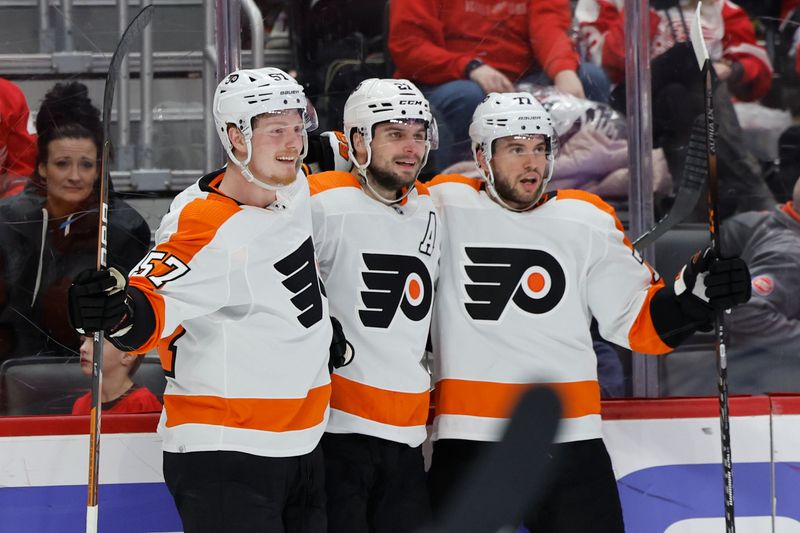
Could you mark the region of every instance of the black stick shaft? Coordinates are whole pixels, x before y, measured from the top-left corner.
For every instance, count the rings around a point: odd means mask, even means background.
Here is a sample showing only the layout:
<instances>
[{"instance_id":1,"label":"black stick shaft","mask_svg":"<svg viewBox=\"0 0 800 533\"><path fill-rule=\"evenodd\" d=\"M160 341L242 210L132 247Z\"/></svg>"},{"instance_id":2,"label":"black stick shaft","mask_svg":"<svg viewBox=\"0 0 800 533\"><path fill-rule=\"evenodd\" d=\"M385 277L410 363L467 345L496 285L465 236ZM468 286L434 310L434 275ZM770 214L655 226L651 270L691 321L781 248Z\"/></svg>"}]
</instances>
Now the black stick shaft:
<instances>
[{"instance_id":1,"label":"black stick shaft","mask_svg":"<svg viewBox=\"0 0 800 533\"><path fill-rule=\"evenodd\" d=\"M100 172L98 231L96 268L100 270L107 267L108 204L110 173L110 119L115 87L119 72L120 65L133 43L153 18L153 5L143 8L134 18L124 32L111 59L106 79L102 114L103 122L104 143L102 153ZM92 381L91 385L92 405L90 413L90 436L86 532L96 533L98 526L98 508L99 468L102 400L101 402L104 334L102 330L94 333L93 344Z\"/></svg>"},{"instance_id":2,"label":"black stick shaft","mask_svg":"<svg viewBox=\"0 0 800 533\"><path fill-rule=\"evenodd\" d=\"M727 370L726 335L724 311L718 310L715 319L715 331L716 337L715 348L718 365L718 387L719 399L722 461L724 481L724 504L726 533L735 533L732 458L731 444ZM715 123L713 111L713 67L708 59L703 68L705 99L704 103L706 124L708 160L708 211L711 246L717 257L721 257L721 250L718 207L719 206Z\"/></svg>"}]
</instances>

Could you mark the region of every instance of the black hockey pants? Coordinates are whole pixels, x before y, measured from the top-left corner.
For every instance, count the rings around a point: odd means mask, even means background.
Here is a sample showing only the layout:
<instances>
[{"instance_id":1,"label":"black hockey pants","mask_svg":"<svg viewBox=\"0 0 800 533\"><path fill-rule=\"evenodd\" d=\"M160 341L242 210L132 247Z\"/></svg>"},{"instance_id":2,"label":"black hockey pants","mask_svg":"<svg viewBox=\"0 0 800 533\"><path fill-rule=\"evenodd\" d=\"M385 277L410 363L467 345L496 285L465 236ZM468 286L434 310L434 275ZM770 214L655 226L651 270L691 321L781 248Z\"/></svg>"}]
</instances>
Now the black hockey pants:
<instances>
[{"instance_id":1,"label":"black hockey pants","mask_svg":"<svg viewBox=\"0 0 800 533\"><path fill-rule=\"evenodd\" d=\"M601 439L554 444L552 455L553 465L551 477L540 503L527 511L524 524L531 533L624 533L621 505L609 455ZM435 441L432 465L428 475L434 512L440 509L442 504L459 482L465 470L493 443L450 439Z\"/></svg>"},{"instance_id":2,"label":"black hockey pants","mask_svg":"<svg viewBox=\"0 0 800 533\"><path fill-rule=\"evenodd\" d=\"M166 483L174 499L186 533L326 533L325 495L324 490L324 465L320 445L313 452L302 456L273 458L229 451L176 453L164 452L163 470Z\"/></svg>"},{"instance_id":3,"label":"black hockey pants","mask_svg":"<svg viewBox=\"0 0 800 533\"><path fill-rule=\"evenodd\" d=\"M325 458L329 533L411 533L430 520L430 507L421 448L360 434L336 434L326 433L322 439Z\"/></svg>"}]
</instances>

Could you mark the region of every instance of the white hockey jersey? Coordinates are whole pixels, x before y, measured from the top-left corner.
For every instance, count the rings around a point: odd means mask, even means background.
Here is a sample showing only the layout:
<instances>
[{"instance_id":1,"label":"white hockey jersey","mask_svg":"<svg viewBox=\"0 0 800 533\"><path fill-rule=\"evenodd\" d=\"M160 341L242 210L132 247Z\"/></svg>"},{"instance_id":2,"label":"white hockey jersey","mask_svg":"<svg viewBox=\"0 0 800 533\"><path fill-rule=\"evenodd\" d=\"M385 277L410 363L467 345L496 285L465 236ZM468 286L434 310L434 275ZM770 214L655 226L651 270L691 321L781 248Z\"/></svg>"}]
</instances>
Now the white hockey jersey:
<instances>
[{"instance_id":1,"label":"white hockey jersey","mask_svg":"<svg viewBox=\"0 0 800 533\"><path fill-rule=\"evenodd\" d=\"M359 182L351 173L333 171L310 176L314 237L322 277L329 297L331 314L341 321L346 336L356 349L353 363L335 370L332 379L331 413L327 431L334 433L358 433L416 446L424 442L429 408L430 377L423 363L429 327L440 252L440 239L435 211L427 189L420 183L400 205L389 207L364 194Z\"/></svg>"},{"instance_id":2,"label":"white hockey jersey","mask_svg":"<svg viewBox=\"0 0 800 533\"><path fill-rule=\"evenodd\" d=\"M311 233L310 199L306 177L301 174L282 200L268 209L238 204L215 188L224 176L218 172L205 177L175 198L156 235L156 246L131 272L130 287L144 294L155 313L155 325L149 339L136 350L141 353L157 347L168 377L159 429L165 451L176 452L229 450L274 457L295 456L311 452L319 442L328 417L330 382L327 366L332 333L327 304L320 286Z\"/></svg>"},{"instance_id":3,"label":"white hockey jersey","mask_svg":"<svg viewBox=\"0 0 800 533\"><path fill-rule=\"evenodd\" d=\"M433 439L499 440L517 396L533 384L548 383L561 396L563 415L557 440L563 442L601 438L600 393L590 330L591 318L596 317L603 338L643 353L664 353L671 351L654 330L649 311L650 297L664 285L630 245L612 208L594 195L580 191L561 191L543 200L535 209L520 213L507 210L490 199L477 180L454 175L438 177L428 186L440 217L444 236L440 276L432 326L435 383Z\"/></svg>"}]
</instances>

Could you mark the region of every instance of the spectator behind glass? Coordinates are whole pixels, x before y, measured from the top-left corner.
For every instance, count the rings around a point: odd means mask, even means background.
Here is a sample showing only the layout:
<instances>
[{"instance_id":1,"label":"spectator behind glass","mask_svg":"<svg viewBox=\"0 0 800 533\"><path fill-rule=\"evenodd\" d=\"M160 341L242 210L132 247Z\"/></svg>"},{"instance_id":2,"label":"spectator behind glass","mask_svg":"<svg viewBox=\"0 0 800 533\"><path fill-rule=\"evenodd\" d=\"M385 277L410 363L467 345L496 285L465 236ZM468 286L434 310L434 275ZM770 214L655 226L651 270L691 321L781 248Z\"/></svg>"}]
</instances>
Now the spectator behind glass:
<instances>
[{"instance_id":1,"label":"spectator behind glass","mask_svg":"<svg viewBox=\"0 0 800 533\"><path fill-rule=\"evenodd\" d=\"M752 296L749 302L734 309L729 319L731 338L728 351L730 389L732 393L755 394L770 392L800 392L800 300L797 296L800 285L800 178L794 185L793 200L766 212L744 213L728 220L721 226L722 248L726 255L740 255L750 267L752 283Z\"/></svg>"},{"instance_id":2,"label":"spectator behind glass","mask_svg":"<svg viewBox=\"0 0 800 533\"><path fill-rule=\"evenodd\" d=\"M789 51L789 56L794 58L794 62L795 72L800 76L800 0L782 0L780 8L781 29L785 36L790 40Z\"/></svg>"},{"instance_id":3,"label":"spectator behind glass","mask_svg":"<svg viewBox=\"0 0 800 533\"><path fill-rule=\"evenodd\" d=\"M440 148L431 154L434 169L439 171L455 162L471 158L468 131L473 111L489 92L512 92L519 81L541 85L552 83L561 90L573 95L603 102L608 101L608 81L602 70L591 64L580 65L579 56L568 33L572 24L570 5L567 0L516 0L501 2L490 0L473 0L466 2L459 0L392 0L390 11L389 49L397 68L395 77L409 79L420 85L430 102L440 128Z\"/></svg>"},{"instance_id":4,"label":"spectator behind glass","mask_svg":"<svg viewBox=\"0 0 800 533\"><path fill-rule=\"evenodd\" d=\"M121 351L112 344L106 340L103 350L103 377L101 397L103 412L112 413L137 413L160 412L163 406L148 388L135 384L131 379L141 365L144 355L135 355ZM88 377L92 377L93 349L93 337L83 336L80 348L80 363L83 374ZM92 404L91 391L75 401L72 411L72 415L85 415L90 414Z\"/></svg>"},{"instance_id":5,"label":"spectator behind glass","mask_svg":"<svg viewBox=\"0 0 800 533\"><path fill-rule=\"evenodd\" d=\"M68 324L65 293L78 272L95 266L97 250L98 190L99 160L103 143L100 113L91 103L84 85L73 82L57 85L47 93L36 118L38 137L38 157L35 171L22 193L0 201L0 360L13 357L40 355L75 355L81 342L78 335ZM116 198L110 190L109 202L108 263L126 273L144 256L149 245L150 231L142 217L126 203Z\"/></svg>"},{"instance_id":6,"label":"spectator behind glass","mask_svg":"<svg viewBox=\"0 0 800 533\"><path fill-rule=\"evenodd\" d=\"M757 44L753 27L745 11L728 0L705 0L702 7L701 22L706 43L718 77L722 82L715 89L715 115L718 131L717 148L720 182L720 215L724 218L736 211L769 209L776 203L763 178L760 165L744 141L741 128L731 103L731 95L741 100L751 101L761 97L769 90L772 78L772 67L765 49ZM653 127L654 145L664 149L672 177L681 177L690 132L695 118L703 113L703 90L696 60L689 41L689 29L694 22L697 0L652 0L650 14ZM625 51L623 0L578 0L576 11L582 41L592 61L604 68L613 82L620 84L624 83ZM612 91L611 104L620 111L625 111L624 85Z\"/></svg>"},{"instance_id":7,"label":"spectator behind glass","mask_svg":"<svg viewBox=\"0 0 800 533\"><path fill-rule=\"evenodd\" d=\"M24 94L17 85L0 77L0 198L15 195L22 191L28 178L33 171L36 158L36 136L33 130L28 107Z\"/></svg>"}]
</instances>

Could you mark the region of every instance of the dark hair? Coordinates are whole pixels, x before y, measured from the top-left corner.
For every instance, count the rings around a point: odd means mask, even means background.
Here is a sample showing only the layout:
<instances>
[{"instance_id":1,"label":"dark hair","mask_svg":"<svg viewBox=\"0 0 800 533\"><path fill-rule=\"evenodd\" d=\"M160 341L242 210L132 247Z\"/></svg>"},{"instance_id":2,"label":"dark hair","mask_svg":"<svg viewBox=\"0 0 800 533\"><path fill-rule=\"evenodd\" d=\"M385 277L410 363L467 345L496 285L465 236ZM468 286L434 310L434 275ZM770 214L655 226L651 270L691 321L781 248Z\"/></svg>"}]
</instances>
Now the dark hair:
<instances>
[{"instance_id":1,"label":"dark hair","mask_svg":"<svg viewBox=\"0 0 800 533\"><path fill-rule=\"evenodd\" d=\"M92 103L88 95L88 89L83 83L73 81L66 83L57 83L44 97L36 118L36 126L38 138L38 152L34 176L34 180L44 185L44 181L38 173L38 164L47 162L49 142L65 138L76 139L90 139L95 143L99 158L103 144L103 131L100 111Z\"/></svg>"}]
</instances>

